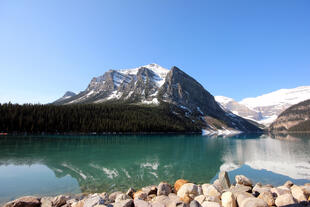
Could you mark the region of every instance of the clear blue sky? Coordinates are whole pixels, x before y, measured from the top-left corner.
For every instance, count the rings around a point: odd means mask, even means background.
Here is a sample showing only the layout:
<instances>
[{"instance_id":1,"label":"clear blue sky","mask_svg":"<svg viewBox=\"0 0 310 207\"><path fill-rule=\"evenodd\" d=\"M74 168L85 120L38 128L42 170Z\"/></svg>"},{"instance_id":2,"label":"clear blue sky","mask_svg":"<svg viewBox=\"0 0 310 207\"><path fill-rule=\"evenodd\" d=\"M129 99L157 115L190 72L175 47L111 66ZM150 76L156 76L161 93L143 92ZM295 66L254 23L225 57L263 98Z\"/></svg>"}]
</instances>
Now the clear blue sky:
<instances>
[{"instance_id":1,"label":"clear blue sky","mask_svg":"<svg viewBox=\"0 0 310 207\"><path fill-rule=\"evenodd\" d=\"M303 85L310 85L310 0L216 0L212 1L204 0L88 0L0 0L0 102L23 102L45 103L55 100L68 90L78 92L85 89L92 77L101 75L109 69L130 68L155 62L167 68L176 65L197 80L214 95L224 95L239 100L246 97L256 96L282 88L291 88Z\"/></svg>"}]
</instances>

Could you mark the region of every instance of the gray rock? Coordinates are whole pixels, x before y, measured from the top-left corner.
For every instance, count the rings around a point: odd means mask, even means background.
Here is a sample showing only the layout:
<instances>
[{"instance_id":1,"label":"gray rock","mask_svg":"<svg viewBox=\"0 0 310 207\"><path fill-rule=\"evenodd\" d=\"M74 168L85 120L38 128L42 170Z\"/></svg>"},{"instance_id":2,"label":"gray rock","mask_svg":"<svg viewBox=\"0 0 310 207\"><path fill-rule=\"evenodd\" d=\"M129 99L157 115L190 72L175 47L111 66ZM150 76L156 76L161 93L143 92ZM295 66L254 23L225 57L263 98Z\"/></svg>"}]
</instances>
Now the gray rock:
<instances>
[{"instance_id":1,"label":"gray rock","mask_svg":"<svg viewBox=\"0 0 310 207\"><path fill-rule=\"evenodd\" d=\"M172 191L172 188L171 187L168 183L162 182L158 185L157 190L157 196L164 195L168 196Z\"/></svg>"},{"instance_id":2,"label":"gray rock","mask_svg":"<svg viewBox=\"0 0 310 207\"><path fill-rule=\"evenodd\" d=\"M191 200L189 207L201 207L201 205L198 201L194 200L192 202Z\"/></svg>"},{"instance_id":3,"label":"gray rock","mask_svg":"<svg viewBox=\"0 0 310 207\"><path fill-rule=\"evenodd\" d=\"M93 207L100 204L105 204L106 201L98 194L94 194L90 196L86 199L85 199L83 207Z\"/></svg>"},{"instance_id":4,"label":"gray rock","mask_svg":"<svg viewBox=\"0 0 310 207\"><path fill-rule=\"evenodd\" d=\"M252 186L252 181L250 179L243 175L238 175L236 176L235 177L236 183L242 185L248 186Z\"/></svg>"},{"instance_id":5,"label":"gray rock","mask_svg":"<svg viewBox=\"0 0 310 207\"><path fill-rule=\"evenodd\" d=\"M228 178L228 173L226 171L222 171L221 173L220 171L218 178L219 176L219 182L221 186L224 190L227 189L229 189L231 184L230 183L229 176Z\"/></svg>"},{"instance_id":6,"label":"gray rock","mask_svg":"<svg viewBox=\"0 0 310 207\"><path fill-rule=\"evenodd\" d=\"M133 203L134 204L132 199L126 199L128 200L124 200L117 202L115 202L114 207L133 207Z\"/></svg>"}]
</instances>

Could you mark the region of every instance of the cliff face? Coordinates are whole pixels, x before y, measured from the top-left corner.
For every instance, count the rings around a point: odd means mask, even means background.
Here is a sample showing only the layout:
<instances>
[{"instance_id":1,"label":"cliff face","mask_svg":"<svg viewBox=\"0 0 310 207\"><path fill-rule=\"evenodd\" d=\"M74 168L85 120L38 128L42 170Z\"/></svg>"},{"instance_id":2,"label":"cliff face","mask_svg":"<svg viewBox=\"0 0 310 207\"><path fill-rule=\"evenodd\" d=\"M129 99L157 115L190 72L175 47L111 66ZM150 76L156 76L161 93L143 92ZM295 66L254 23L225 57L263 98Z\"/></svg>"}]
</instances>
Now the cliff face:
<instances>
[{"instance_id":1,"label":"cliff face","mask_svg":"<svg viewBox=\"0 0 310 207\"><path fill-rule=\"evenodd\" d=\"M283 112L279 115L275 122L273 122L269 128L270 131L299 131L301 132L310 131L310 100L307 100L292 106Z\"/></svg>"},{"instance_id":2,"label":"cliff face","mask_svg":"<svg viewBox=\"0 0 310 207\"><path fill-rule=\"evenodd\" d=\"M94 103L100 103L110 101L125 102L135 104L149 104L157 106L164 102L174 105L170 109L176 114L175 106L183 110L182 115L190 119L197 124L204 123L202 127L212 130L225 129L232 129L240 131L260 131L260 129L246 120L229 112L224 111L221 106L217 103L212 95L200 84L193 78L175 66L170 71L156 64L150 64L139 68L120 70L110 70L103 75L92 79L86 90L75 96L54 102L54 104Z\"/></svg>"}]
</instances>

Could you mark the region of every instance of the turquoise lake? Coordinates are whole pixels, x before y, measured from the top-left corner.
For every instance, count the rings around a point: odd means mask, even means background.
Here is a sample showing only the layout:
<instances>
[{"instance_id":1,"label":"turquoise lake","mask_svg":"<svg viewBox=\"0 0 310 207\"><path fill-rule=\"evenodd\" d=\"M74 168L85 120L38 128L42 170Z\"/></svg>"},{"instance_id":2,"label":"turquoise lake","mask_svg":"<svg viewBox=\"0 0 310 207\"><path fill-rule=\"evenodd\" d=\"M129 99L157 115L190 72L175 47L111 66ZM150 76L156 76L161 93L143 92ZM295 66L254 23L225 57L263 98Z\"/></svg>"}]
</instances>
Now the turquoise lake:
<instances>
[{"instance_id":1,"label":"turquoise lake","mask_svg":"<svg viewBox=\"0 0 310 207\"><path fill-rule=\"evenodd\" d=\"M65 193L96 192L110 192L118 190L126 191L129 187L138 188L153 184L157 184L161 181L166 181L173 184L176 179L183 178L196 183L206 183L214 180L220 170L227 170L232 181L237 174L244 174L255 182L268 183L279 186L289 179L298 184L310 182L310 135L243 135L228 137L212 137L197 135L129 135L83 136L0 136L0 203L10 200L23 195L53 195Z\"/></svg>"}]
</instances>

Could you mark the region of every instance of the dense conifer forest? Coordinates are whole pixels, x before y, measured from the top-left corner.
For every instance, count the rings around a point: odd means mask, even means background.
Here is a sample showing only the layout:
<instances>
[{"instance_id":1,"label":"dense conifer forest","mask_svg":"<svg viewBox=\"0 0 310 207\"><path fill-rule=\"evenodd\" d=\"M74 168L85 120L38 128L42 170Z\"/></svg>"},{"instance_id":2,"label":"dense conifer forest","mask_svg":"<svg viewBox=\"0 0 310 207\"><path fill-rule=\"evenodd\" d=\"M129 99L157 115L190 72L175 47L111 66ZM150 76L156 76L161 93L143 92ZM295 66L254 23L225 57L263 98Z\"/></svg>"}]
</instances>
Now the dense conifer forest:
<instances>
[{"instance_id":1,"label":"dense conifer forest","mask_svg":"<svg viewBox=\"0 0 310 207\"><path fill-rule=\"evenodd\" d=\"M123 104L112 103L106 104L84 104L62 105L53 105L27 104L21 105L8 103L10 104L0 104L0 132L7 132L11 133L16 132L39 133L43 132L50 133L90 133L94 132L101 133L107 133L112 132L123 133L130 132L134 133L145 132L200 132L201 128L195 124L189 119L183 116L178 116L176 112L178 108L173 108L174 114L172 110L173 105L165 104L158 106Z\"/></svg>"}]
</instances>

